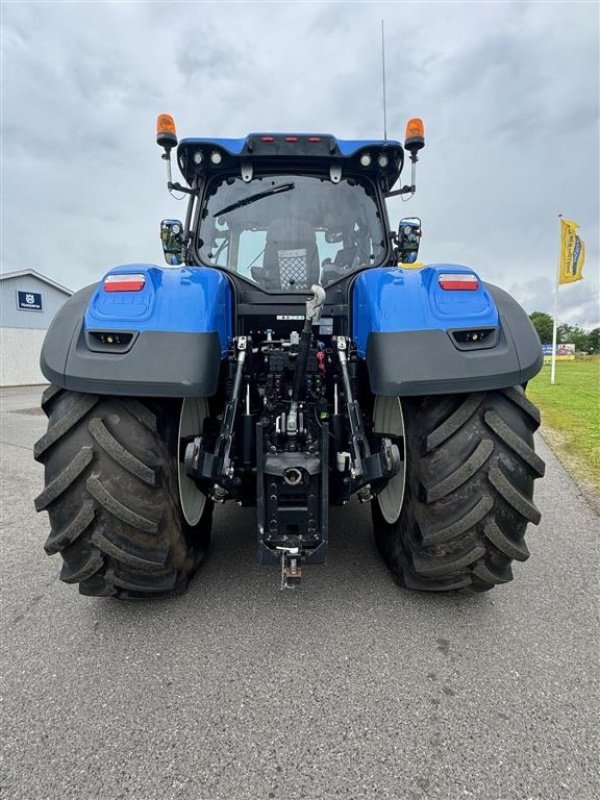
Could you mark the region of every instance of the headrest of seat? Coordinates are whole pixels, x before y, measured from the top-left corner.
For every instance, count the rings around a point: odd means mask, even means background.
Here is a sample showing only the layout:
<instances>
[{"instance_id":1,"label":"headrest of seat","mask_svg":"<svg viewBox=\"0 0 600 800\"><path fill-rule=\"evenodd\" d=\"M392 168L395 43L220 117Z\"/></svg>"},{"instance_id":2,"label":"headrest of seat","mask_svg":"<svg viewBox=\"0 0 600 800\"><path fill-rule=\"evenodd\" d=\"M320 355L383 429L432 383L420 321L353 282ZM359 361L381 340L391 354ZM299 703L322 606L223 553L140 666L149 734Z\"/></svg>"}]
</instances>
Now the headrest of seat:
<instances>
[{"instance_id":1,"label":"headrest of seat","mask_svg":"<svg viewBox=\"0 0 600 800\"><path fill-rule=\"evenodd\" d=\"M312 244L316 244L316 235L313 227L304 220L295 218L281 218L273 221L268 229L266 239L266 244L278 244L282 243L299 245Z\"/></svg>"}]
</instances>

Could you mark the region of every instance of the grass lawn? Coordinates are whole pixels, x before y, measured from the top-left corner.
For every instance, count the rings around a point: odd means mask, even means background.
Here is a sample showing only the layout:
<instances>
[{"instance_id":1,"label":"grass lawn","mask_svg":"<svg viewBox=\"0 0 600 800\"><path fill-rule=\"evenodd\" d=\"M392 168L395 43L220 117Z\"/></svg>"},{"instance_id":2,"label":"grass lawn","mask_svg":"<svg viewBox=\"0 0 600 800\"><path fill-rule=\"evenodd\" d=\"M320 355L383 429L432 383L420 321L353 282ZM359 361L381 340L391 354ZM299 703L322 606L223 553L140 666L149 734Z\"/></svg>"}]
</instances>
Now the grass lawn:
<instances>
[{"instance_id":1,"label":"grass lawn","mask_svg":"<svg viewBox=\"0 0 600 800\"><path fill-rule=\"evenodd\" d=\"M550 383L550 366L544 366L539 374L528 384L527 393L531 400L540 407L542 415L542 431L554 449L567 458L568 466L573 468L576 478L595 487L600 494L600 358L596 357L583 360L556 362L556 381L554 387Z\"/></svg>"}]
</instances>

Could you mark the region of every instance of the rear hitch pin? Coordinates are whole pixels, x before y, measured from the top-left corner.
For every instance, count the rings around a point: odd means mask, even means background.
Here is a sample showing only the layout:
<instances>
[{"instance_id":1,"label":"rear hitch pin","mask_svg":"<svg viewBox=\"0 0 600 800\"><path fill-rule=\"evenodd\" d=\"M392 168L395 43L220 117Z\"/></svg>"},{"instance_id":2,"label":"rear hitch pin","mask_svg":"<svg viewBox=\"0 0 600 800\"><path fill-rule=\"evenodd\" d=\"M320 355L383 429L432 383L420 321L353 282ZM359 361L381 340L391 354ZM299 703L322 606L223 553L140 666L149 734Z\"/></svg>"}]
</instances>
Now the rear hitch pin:
<instances>
[{"instance_id":1,"label":"rear hitch pin","mask_svg":"<svg viewBox=\"0 0 600 800\"><path fill-rule=\"evenodd\" d=\"M300 559L300 548L276 547L281 554L280 558L281 568L281 590L288 589L295 589L300 585L302 577L302 571L299 563Z\"/></svg>"}]
</instances>

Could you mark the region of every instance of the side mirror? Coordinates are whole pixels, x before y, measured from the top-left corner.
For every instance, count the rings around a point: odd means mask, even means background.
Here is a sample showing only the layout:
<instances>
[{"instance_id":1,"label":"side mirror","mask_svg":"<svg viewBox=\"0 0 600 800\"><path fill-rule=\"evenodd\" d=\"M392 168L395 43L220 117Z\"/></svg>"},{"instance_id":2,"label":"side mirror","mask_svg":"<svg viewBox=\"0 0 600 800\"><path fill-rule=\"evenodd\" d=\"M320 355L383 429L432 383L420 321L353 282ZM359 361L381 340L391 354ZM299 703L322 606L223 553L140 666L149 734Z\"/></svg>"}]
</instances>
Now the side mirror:
<instances>
[{"instance_id":1,"label":"side mirror","mask_svg":"<svg viewBox=\"0 0 600 800\"><path fill-rule=\"evenodd\" d=\"M183 238L182 240L183 228L182 224L179 220L167 219L161 221L160 235L165 261L170 265L179 265L184 262L183 253Z\"/></svg>"},{"instance_id":2,"label":"side mirror","mask_svg":"<svg viewBox=\"0 0 600 800\"><path fill-rule=\"evenodd\" d=\"M422 236L421 219L414 217L412 218L404 218L400 220L397 240L399 256L399 262L407 264L412 264L416 262L418 254L421 236Z\"/></svg>"}]
</instances>

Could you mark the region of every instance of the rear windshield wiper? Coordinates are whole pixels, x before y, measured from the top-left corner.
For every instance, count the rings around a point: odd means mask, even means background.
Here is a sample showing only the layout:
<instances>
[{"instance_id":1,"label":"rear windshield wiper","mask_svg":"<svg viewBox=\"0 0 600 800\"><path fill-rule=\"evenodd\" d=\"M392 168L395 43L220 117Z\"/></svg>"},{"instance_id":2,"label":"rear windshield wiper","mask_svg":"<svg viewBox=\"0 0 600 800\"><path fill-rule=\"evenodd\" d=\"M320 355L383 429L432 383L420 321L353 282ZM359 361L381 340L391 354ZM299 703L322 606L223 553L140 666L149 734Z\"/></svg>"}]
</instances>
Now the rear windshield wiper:
<instances>
[{"instance_id":1,"label":"rear windshield wiper","mask_svg":"<svg viewBox=\"0 0 600 800\"><path fill-rule=\"evenodd\" d=\"M289 191L295 188L295 183L288 183L273 187L269 189L249 196L221 209L213 214L213 217L217 217L223 214L237 209L269 196Z\"/></svg>"}]
</instances>

